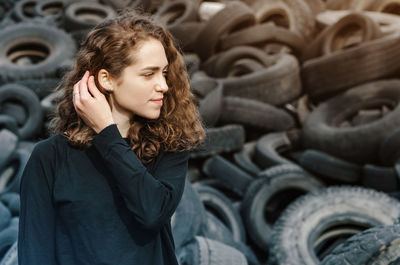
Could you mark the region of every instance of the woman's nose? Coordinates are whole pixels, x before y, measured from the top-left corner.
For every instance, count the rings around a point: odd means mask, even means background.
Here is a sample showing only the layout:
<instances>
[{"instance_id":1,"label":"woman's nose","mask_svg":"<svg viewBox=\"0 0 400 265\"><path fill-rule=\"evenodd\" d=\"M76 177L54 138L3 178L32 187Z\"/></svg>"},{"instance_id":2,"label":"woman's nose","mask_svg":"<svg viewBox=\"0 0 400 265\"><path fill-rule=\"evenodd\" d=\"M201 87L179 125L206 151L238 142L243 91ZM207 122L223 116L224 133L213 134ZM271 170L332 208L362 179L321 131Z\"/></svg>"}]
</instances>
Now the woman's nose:
<instances>
[{"instance_id":1,"label":"woman's nose","mask_svg":"<svg viewBox=\"0 0 400 265\"><path fill-rule=\"evenodd\" d=\"M157 91L162 92L164 93L168 91L168 86L166 80L164 76L162 76L162 77L158 79L156 86Z\"/></svg>"}]
</instances>

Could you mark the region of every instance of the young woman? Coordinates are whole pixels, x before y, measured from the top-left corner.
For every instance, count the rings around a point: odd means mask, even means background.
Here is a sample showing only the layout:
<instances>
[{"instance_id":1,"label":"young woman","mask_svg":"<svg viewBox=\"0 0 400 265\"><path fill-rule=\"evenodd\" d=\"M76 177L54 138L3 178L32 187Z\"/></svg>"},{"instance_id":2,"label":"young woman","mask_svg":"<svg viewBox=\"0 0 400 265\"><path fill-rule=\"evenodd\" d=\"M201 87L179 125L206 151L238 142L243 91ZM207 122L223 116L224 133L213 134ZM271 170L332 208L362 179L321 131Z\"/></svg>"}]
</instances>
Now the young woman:
<instances>
[{"instance_id":1,"label":"young woman","mask_svg":"<svg viewBox=\"0 0 400 265\"><path fill-rule=\"evenodd\" d=\"M19 265L78 265L82 264L123 265L147 265L178 264L174 252L174 243L171 231L170 219L182 196L190 149L197 147L204 136L204 129L194 102L194 97L189 88L189 80L181 55L177 50L170 34L148 17L129 12L114 19L103 22L92 30L78 52L74 69L66 75L61 86L64 91L52 123L54 135L37 143L25 168L21 181L21 207L18 244Z\"/></svg>"}]
</instances>

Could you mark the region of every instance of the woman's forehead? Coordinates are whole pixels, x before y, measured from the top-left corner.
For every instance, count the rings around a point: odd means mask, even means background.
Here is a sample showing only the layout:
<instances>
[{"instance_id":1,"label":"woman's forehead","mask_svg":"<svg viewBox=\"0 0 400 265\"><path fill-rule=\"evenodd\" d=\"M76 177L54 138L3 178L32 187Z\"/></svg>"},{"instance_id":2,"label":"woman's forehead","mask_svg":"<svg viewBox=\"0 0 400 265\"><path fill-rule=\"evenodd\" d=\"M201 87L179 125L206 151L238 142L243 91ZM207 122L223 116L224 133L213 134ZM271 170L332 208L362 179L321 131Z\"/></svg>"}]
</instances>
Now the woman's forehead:
<instances>
[{"instance_id":1,"label":"woman's forehead","mask_svg":"<svg viewBox=\"0 0 400 265\"><path fill-rule=\"evenodd\" d=\"M154 67L163 68L168 65L168 61L165 52L165 50L161 42L155 39L151 38L144 41L140 44L138 48L132 51L134 58L135 58L134 62L135 68L142 69Z\"/></svg>"}]
</instances>

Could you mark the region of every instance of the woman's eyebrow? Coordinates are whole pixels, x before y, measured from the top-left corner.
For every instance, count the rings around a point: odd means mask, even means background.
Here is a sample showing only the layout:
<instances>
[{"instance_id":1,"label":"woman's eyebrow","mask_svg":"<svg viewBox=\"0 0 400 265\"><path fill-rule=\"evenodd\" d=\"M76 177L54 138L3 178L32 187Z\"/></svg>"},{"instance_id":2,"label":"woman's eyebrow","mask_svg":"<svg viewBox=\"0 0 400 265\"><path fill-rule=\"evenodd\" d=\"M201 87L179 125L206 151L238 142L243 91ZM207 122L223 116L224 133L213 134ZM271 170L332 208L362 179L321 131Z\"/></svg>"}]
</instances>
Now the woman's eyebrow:
<instances>
[{"instance_id":1,"label":"woman's eyebrow","mask_svg":"<svg viewBox=\"0 0 400 265\"><path fill-rule=\"evenodd\" d=\"M149 70L156 71L160 69L162 69L158 66L148 66L141 69L142 70ZM163 69L167 68L168 66L168 64L162 68Z\"/></svg>"}]
</instances>

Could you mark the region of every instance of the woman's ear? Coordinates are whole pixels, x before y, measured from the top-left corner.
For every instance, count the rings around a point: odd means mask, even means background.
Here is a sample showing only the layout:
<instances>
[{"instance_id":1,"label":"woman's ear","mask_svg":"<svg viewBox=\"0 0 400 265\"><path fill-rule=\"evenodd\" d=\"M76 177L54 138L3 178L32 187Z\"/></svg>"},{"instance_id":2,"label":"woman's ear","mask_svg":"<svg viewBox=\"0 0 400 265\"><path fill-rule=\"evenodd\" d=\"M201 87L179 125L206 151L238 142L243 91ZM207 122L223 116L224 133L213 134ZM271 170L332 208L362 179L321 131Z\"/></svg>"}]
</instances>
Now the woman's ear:
<instances>
[{"instance_id":1,"label":"woman's ear","mask_svg":"<svg viewBox=\"0 0 400 265\"><path fill-rule=\"evenodd\" d=\"M101 69L98 73L98 81L102 88L108 92L112 92L113 90L112 82L111 77L107 70L103 69Z\"/></svg>"}]
</instances>

